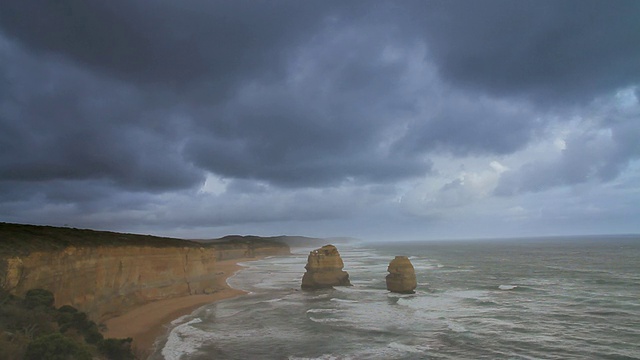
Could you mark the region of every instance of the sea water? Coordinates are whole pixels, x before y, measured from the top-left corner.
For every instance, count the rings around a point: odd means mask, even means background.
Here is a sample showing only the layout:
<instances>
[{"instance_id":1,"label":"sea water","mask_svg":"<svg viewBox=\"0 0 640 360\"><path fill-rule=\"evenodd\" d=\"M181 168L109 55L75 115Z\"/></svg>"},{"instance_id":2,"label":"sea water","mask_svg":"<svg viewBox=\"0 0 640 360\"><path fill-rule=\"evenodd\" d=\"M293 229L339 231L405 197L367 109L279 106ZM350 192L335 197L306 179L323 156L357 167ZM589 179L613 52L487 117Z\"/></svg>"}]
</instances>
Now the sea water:
<instances>
[{"instance_id":1,"label":"sea water","mask_svg":"<svg viewBox=\"0 0 640 360\"><path fill-rule=\"evenodd\" d=\"M396 243L365 245L337 245L354 286L315 291L300 291L300 284L309 249L294 249L294 255L245 263L248 267L229 279L230 286L250 291L248 295L208 305L177 323L152 359L181 359L464 359L640 359L640 237L626 236L603 237L526 239ZM409 256L417 273L418 287L415 294L407 295L388 293L385 284L388 263L397 255Z\"/></svg>"}]
</instances>

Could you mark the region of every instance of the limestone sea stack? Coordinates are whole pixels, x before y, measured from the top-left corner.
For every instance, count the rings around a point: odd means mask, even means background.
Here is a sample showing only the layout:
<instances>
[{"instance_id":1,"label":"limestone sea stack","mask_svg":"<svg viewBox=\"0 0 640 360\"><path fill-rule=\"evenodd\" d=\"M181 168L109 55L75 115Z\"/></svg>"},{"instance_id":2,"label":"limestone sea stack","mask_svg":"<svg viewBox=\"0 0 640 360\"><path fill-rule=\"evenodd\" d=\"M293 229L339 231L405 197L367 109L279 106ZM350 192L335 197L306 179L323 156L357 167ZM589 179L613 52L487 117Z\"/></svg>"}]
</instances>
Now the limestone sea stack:
<instances>
[{"instance_id":1,"label":"limestone sea stack","mask_svg":"<svg viewBox=\"0 0 640 360\"><path fill-rule=\"evenodd\" d=\"M416 276L414 268L407 256L396 256L390 263L388 267L389 274L386 277L387 289L392 292L399 293L414 293L414 291L417 286Z\"/></svg>"},{"instance_id":2,"label":"limestone sea stack","mask_svg":"<svg viewBox=\"0 0 640 360\"><path fill-rule=\"evenodd\" d=\"M302 279L302 289L309 290L327 288L335 286L351 286L348 273L342 270L344 265L339 253L336 247L332 245L326 245L310 252L307 263L305 267L306 271Z\"/></svg>"}]
</instances>

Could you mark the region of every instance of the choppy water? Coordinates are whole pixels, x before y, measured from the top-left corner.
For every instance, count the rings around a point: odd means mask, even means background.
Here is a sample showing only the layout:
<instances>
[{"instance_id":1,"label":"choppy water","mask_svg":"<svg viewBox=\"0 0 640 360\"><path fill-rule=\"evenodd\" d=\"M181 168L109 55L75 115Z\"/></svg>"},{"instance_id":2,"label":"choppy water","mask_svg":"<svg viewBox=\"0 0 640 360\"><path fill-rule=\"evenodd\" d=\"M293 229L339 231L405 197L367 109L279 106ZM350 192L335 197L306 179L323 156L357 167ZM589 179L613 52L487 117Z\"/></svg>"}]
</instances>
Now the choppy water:
<instances>
[{"instance_id":1,"label":"choppy water","mask_svg":"<svg viewBox=\"0 0 640 360\"><path fill-rule=\"evenodd\" d=\"M170 332L165 346L152 358L161 359L378 359L640 359L640 237L521 239L506 241L426 242L354 247L338 246L354 286L314 292L298 291L308 251L300 251L292 257L278 257L247 263L248 267L229 280L232 286L250 291L251 295L212 304L186 318ZM413 295L389 294L385 288L386 266L395 255L409 255L418 275L418 292Z\"/></svg>"}]
</instances>

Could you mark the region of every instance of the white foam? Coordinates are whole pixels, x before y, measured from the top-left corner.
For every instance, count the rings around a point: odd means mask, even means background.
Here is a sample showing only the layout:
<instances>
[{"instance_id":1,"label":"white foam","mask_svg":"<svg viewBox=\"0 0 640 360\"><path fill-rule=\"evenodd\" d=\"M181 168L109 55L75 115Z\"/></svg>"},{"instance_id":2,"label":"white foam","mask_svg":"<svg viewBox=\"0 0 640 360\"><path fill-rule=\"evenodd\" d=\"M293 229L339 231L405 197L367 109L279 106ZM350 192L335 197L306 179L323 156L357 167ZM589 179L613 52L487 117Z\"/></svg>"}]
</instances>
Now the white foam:
<instances>
[{"instance_id":1,"label":"white foam","mask_svg":"<svg viewBox=\"0 0 640 360\"><path fill-rule=\"evenodd\" d=\"M318 295L312 297L312 299L324 299L329 297L330 295L326 293Z\"/></svg>"},{"instance_id":2,"label":"white foam","mask_svg":"<svg viewBox=\"0 0 640 360\"><path fill-rule=\"evenodd\" d=\"M345 356L338 356L331 354L325 354L318 357L311 358L309 357L302 357L290 356L289 355L288 360L351 360L352 358L353 357Z\"/></svg>"},{"instance_id":3,"label":"white foam","mask_svg":"<svg viewBox=\"0 0 640 360\"><path fill-rule=\"evenodd\" d=\"M430 347L426 345L408 345L400 343L394 342L392 342L387 346L393 349L411 353L420 353L425 352L430 349Z\"/></svg>"},{"instance_id":4,"label":"white foam","mask_svg":"<svg viewBox=\"0 0 640 360\"><path fill-rule=\"evenodd\" d=\"M501 290L512 290L518 287L517 285L500 285L497 287Z\"/></svg>"},{"instance_id":5,"label":"white foam","mask_svg":"<svg viewBox=\"0 0 640 360\"><path fill-rule=\"evenodd\" d=\"M352 285L353 284L364 285L368 285L382 283L383 281L383 279L370 279L368 280L351 280Z\"/></svg>"},{"instance_id":6,"label":"white foam","mask_svg":"<svg viewBox=\"0 0 640 360\"><path fill-rule=\"evenodd\" d=\"M387 297L396 298L414 298L417 296L414 294L409 294L395 293L389 292L388 294L387 292Z\"/></svg>"},{"instance_id":7,"label":"white foam","mask_svg":"<svg viewBox=\"0 0 640 360\"><path fill-rule=\"evenodd\" d=\"M272 303L279 302L285 299L283 298L274 298L276 299L272 299L264 301L262 302L266 303Z\"/></svg>"},{"instance_id":8,"label":"white foam","mask_svg":"<svg viewBox=\"0 0 640 360\"><path fill-rule=\"evenodd\" d=\"M453 331L457 333L460 333L467 332L467 329L463 326L462 325L452 321L447 321L446 323L448 328Z\"/></svg>"},{"instance_id":9,"label":"white foam","mask_svg":"<svg viewBox=\"0 0 640 360\"><path fill-rule=\"evenodd\" d=\"M233 309L218 308L215 312L215 317L219 319L230 318L231 318L243 311L240 309L235 310ZM207 309L207 315L211 313L210 309Z\"/></svg>"},{"instance_id":10,"label":"white foam","mask_svg":"<svg viewBox=\"0 0 640 360\"><path fill-rule=\"evenodd\" d=\"M430 270L435 268L435 266L433 265L414 265L414 270Z\"/></svg>"},{"instance_id":11,"label":"white foam","mask_svg":"<svg viewBox=\"0 0 640 360\"><path fill-rule=\"evenodd\" d=\"M305 312L308 313L320 313L331 314L340 312L340 310L336 309L329 309L320 308L316 309L310 309Z\"/></svg>"},{"instance_id":12,"label":"white foam","mask_svg":"<svg viewBox=\"0 0 640 360\"><path fill-rule=\"evenodd\" d=\"M379 289L375 289L358 286L336 286L335 288L334 286L334 291L346 293L360 294L367 293L383 293L387 291L385 290Z\"/></svg>"},{"instance_id":13,"label":"white foam","mask_svg":"<svg viewBox=\"0 0 640 360\"><path fill-rule=\"evenodd\" d=\"M400 297L397 302L398 305L406 306L413 309L426 309L433 305L435 299L421 299L413 297Z\"/></svg>"},{"instance_id":14,"label":"white foam","mask_svg":"<svg viewBox=\"0 0 640 360\"><path fill-rule=\"evenodd\" d=\"M443 312L454 312L458 314L465 313L468 309L460 304L464 299L481 299L486 298L487 292L476 290L463 290L461 291L452 291L439 294L428 294L419 292L413 295L407 295L399 297L396 304L405 307L416 310L422 310L420 314L428 317L441 316Z\"/></svg>"},{"instance_id":15,"label":"white foam","mask_svg":"<svg viewBox=\"0 0 640 360\"><path fill-rule=\"evenodd\" d=\"M199 345L203 344L208 337L207 333L190 325L202 322L200 318L196 318L176 327L170 332L165 345L161 353L165 360L179 360L183 355L195 353Z\"/></svg>"},{"instance_id":16,"label":"white foam","mask_svg":"<svg viewBox=\"0 0 640 360\"><path fill-rule=\"evenodd\" d=\"M315 318L311 316L310 315L309 319L314 322L319 323L331 323L344 322L344 321L340 319L330 318L325 318L319 319L321 318Z\"/></svg>"},{"instance_id":17,"label":"white foam","mask_svg":"<svg viewBox=\"0 0 640 360\"><path fill-rule=\"evenodd\" d=\"M331 298L330 301L340 302L345 303L358 303L358 301L354 300L343 299L335 298Z\"/></svg>"},{"instance_id":18,"label":"white foam","mask_svg":"<svg viewBox=\"0 0 640 360\"><path fill-rule=\"evenodd\" d=\"M170 322L172 323L169 323L173 326L178 325L184 322L189 318L192 316L189 314L185 315L184 315Z\"/></svg>"}]
</instances>

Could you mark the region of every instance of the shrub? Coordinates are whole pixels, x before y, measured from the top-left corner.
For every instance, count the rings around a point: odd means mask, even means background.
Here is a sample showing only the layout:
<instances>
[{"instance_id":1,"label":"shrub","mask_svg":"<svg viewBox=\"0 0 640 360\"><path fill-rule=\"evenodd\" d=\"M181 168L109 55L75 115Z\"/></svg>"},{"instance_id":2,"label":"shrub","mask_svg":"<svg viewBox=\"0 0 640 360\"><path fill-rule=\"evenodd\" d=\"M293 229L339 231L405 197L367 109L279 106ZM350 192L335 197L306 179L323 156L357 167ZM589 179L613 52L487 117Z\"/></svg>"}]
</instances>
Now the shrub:
<instances>
[{"instance_id":1,"label":"shrub","mask_svg":"<svg viewBox=\"0 0 640 360\"><path fill-rule=\"evenodd\" d=\"M71 314L78 313L78 311L75 307L68 305L62 305L58 310L58 312L63 313L69 313Z\"/></svg>"},{"instance_id":2,"label":"shrub","mask_svg":"<svg viewBox=\"0 0 640 360\"><path fill-rule=\"evenodd\" d=\"M83 330L84 338L87 343L92 344L96 344L104 339L103 335L100 332L97 326L94 322L91 322L91 324Z\"/></svg>"},{"instance_id":3,"label":"shrub","mask_svg":"<svg viewBox=\"0 0 640 360\"><path fill-rule=\"evenodd\" d=\"M53 333L38 338L30 343L27 348L24 359L27 360L90 360L93 358L87 348L66 337L59 333Z\"/></svg>"},{"instance_id":4,"label":"shrub","mask_svg":"<svg viewBox=\"0 0 640 360\"><path fill-rule=\"evenodd\" d=\"M25 335L28 337L36 337L42 334L54 331L55 327L49 314L44 312L26 308L19 303L13 304L5 304L0 307L0 329L4 329L13 333L20 333Z\"/></svg>"},{"instance_id":5,"label":"shrub","mask_svg":"<svg viewBox=\"0 0 640 360\"><path fill-rule=\"evenodd\" d=\"M27 308L32 309L37 307L52 308L54 304L55 300L53 293L47 290L43 289L32 289L27 291L24 298L24 304Z\"/></svg>"},{"instance_id":6,"label":"shrub","mask_svg":"<svg viewBox=\"0 0 640 360\"><path fill-rule=\"evenodd\" d=\"M90 344L95 344L104 339L103 336L100 332L97 324L89 319L86 313L80 312L76 309L70 306L66 305L57 310L56 319L59 326L60 332L64 333L72 327L82 334L86 342Z\"/></svg>"},{"instance_id":7,"label":"shrub","mask_svg":"<svg viewBox=\"0 0 640 360\"><path fill-rule=\"evenodd\" d=\"M110 338L100 341L98 344L98 350L103 354L110 360L131 360L136 359L134 355L131 348L132 338L120 339L116 339Z\"/></svg>"}]
</instances>

